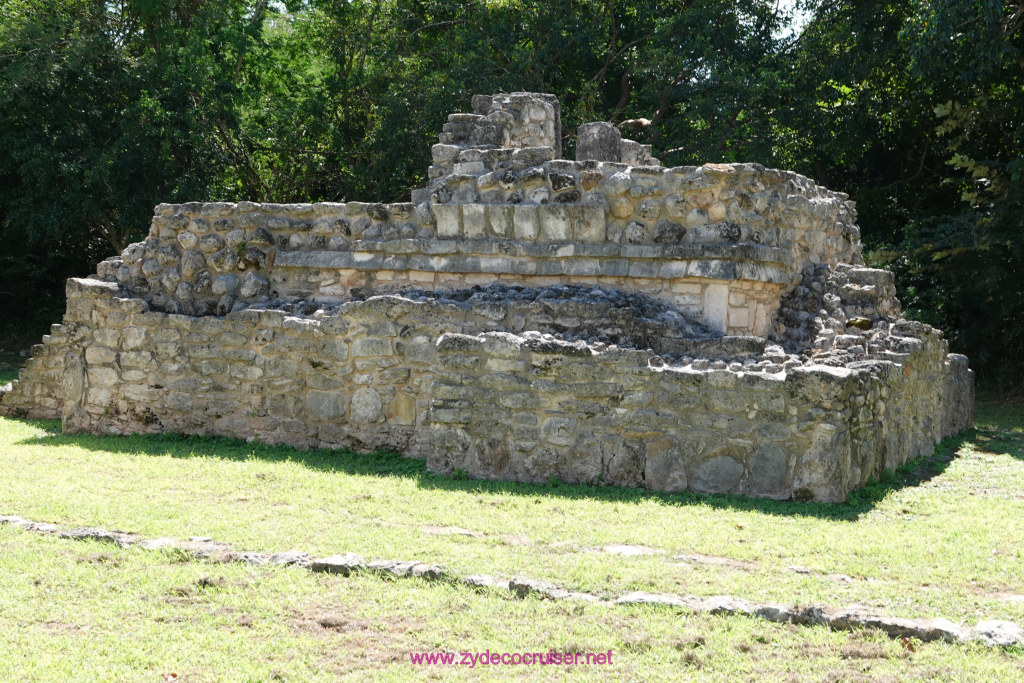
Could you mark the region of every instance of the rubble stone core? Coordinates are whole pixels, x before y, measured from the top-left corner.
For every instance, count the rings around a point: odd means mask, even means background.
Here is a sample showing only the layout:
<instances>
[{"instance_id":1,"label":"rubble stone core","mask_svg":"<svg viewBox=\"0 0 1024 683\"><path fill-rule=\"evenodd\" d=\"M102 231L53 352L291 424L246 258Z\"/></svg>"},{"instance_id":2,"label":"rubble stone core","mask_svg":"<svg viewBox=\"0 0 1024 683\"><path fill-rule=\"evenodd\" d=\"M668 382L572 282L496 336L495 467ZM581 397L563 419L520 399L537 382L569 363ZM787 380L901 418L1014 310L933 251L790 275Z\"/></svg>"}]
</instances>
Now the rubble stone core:
<instances>
[{"instance_id":1,"label":"rubble stone core","mask_svg":"<svg viewBox=\"0 0 1024 683\"><path fill-rule=\"evenodd\" d=\"M426 460L435 472L463 471L473 477L639 486L666 491L726 492L781 499L840 501L856 489L972 424L974 381L965 356L950 354L939 330L901 318L892 272L863 267L854 202L797 174L744 163L662 168L649 147L625 139L608 124L585 124L579 161L559 159L562 139L559 101L547 94L510 93L473 97L473 114L452 114L433 150L430 182L406 203L285 204L199 203L157 206L148 238L100 264L91 278L68 280L65 320L38 344L18 381L0 390L0 415L63 419L64 430L103 433L174 432L224 435L301 447L389 448Z\"/></svg>"}]
</instances>

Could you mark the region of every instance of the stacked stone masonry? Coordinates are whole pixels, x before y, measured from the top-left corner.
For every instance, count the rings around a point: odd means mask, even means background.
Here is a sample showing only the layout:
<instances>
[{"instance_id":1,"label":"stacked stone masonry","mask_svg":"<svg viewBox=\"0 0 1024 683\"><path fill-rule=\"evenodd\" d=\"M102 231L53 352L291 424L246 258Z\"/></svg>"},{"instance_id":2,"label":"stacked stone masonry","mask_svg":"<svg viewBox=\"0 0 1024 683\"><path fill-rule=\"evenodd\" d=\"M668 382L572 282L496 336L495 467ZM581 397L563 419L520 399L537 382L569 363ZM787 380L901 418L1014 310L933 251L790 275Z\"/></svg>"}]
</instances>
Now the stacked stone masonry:
<instances>
[{"instance_id":1,"label":"stacked stone masonry","mask_svg":"<svg viewBox=\"0 0 1024 683\"><path fill-rule=\"evenodd\" d=\"M434 149L429 184L405 203L286 204L202 203L157 206L147 239L100 264L92 278L69 280L66 318L37 347L18 381L0 392L0 414L61 418L67 431L126 433L158 431L225 435L302 447L390 448L427 460L433 470L527 481L550 480L834 501L972 424L973 374L932 327L901 319L892 273L863 267L853 202L796 174L745 164L661 168L647 150L631 147L608 123L583 126L578 161L562 160L559 102L551 95L513 93L473 98L473 114L452 114Z\"/></svg>"}]
</instances>

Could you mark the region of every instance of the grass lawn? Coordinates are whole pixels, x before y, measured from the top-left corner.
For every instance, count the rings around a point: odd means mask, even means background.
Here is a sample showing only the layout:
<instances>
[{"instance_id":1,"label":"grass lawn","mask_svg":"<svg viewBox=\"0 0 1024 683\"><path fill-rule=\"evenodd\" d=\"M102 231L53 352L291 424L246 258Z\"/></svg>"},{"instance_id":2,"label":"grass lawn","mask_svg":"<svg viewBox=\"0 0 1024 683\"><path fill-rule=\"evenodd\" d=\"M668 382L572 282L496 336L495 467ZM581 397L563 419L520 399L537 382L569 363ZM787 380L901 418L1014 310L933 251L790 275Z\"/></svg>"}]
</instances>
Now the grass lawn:
<instances>
[{"instance_id":1,"label":"grass lawn","mask_svg":"<svg viewBox=\"0 0 1024 683\"><path fill-rule=\"evenodd\" d=\"M58 423L0 419L0 512L70 526L98 526L154 536L209 536L242 550L341 553L442 564L454 573L529 577L610 597L632 590L836 606L859 604L899 617L941 616L970 625L985 619L1024 619L1024 403L981 401L976 430L943 444L934 458L919 460L840 506L557 485L528 485L444 478L426 472L421 463L393 455L294 450L218 439L62 435ZM1020 653L940 644L905 645L871 632L843 634L732 617L695 616L668 609L550 603L419 581L313 575L299 570L183 561L181 556L57 539L0 527L0 661L16 663L14 679L55 680L86 671L95 680L154 680L171 671L188 680L307 680L341 673L370 679L449 676L441 667L412 667L407 656L413 651L530 651L565 648L619 654L612 666L579 667L574 673L595 678L664 679L751 680L792 677L796 680L1024 679ZM550 668L498 667L482 673L529 677L550 677ZM633 545L646 554L624 555L608 551ZM484 671L447 667L461 677Z\"/></svg>"},{"instance_id":2,"label":"grass lawn","mask_svg":"<svg viewBox=\"0 0 1024 683\"><path fill-rule=\"evenodd\" d=\"M579 680L834 680L1013 680L1024 675L1018 655L1000 650L938 643L902 643L872 631L837 633L821 628L774 624L744 617L696 616L669 609L583 605L514 598L415 579L390 581L367 576L344 578L294 569L183 561L181 554L117 548L91 541L71 541L0 527L0 655L6 680L45 681L307 681L343 678L391 681L484 678L547 680L570 673ZM551 649L574 652L612 651L611 665L550 666L412 665L411 652L546 652Z\"/></svg>"}]
</instances>

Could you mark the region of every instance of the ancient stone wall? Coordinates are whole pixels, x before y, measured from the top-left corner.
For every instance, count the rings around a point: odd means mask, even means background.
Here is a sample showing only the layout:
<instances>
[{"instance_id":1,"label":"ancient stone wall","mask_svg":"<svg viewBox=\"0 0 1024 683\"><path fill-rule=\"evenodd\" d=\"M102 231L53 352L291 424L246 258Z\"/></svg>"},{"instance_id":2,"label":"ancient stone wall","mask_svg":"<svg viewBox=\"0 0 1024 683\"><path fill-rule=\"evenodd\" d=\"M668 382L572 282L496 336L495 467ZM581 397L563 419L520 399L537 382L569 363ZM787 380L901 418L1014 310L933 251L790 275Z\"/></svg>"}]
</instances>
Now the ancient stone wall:
<instances>
[{"instance_id":1,"label":"ancient stone wall","mask_svg":"<svg viewBox=\"0 0 1024 683\"><path fill-rule=\"evenodd\" d=\"M474 114L452 114L433 150L430 184L405 203L256 204L247 202L158 205L146 240L99 264L93 278L69 280L67 314L37 346L18 382L0 389L0 415L63 418L65 430L111 433L158 431L225 435L302 447L390 448L427 460L433 470L530 481L565 481L834 501L972 423L973 376L964 357L951 354L937 329L901 318L892 272L863 267L853 203L795 174L742 163L666 169L605 123L589 127L579 162L559 159L562 128L557 100L547 94L511 93L473 98Z\"/></svg>"},{"instance_id":2,"label":"ancient stone wall","mask_svg":"<svg viewBox=\"0 0 1024 683\"><path fill-rule=\"evenodd\" d=\"M535 193L512 204L507 196L448 197L449 203L411 204L209 204L158 205L147 240L100 265L99 277L116 280L159 310L202 315L220 314L277 298L341 300L353 294L394 293L408 287L461 287L499 281L537 287L576 282L635 291L663 299L729 334L767 335L782 293L807 263L857 262L861 256L850 202L797 176L746 165L650 170L589 161L590 171L579 171L576 162L559 161L532 167L545 194L559 188L553 204ZM560 203L566 192L575 192L576 203ZM580 199L576 185L591 192Z\"/></svg>"},{"instance_id":3,"label":"ancient stone wall","mask_svg":"<svg viewBox=\"0 0 1024 683\"><path fill-rule=\"evenodd\" d=\"M969 393L973 385L963 356L948 360L941 340L919 329L924 338L902 364L871 360L852 367L797 363L789 368L733 362L673 364L642 350L596 349L530 334L445 335L438 343L440 362L434 392L429 466L438 471L463 470L472 476L543 482L552 478L575 483L602 483L672 491L727 492L774 498L802 497L833 502L915 455L930 453L938 440L964 428L971 420L968 404L947 401L948 396Z\"/></svg>"},{"instance_id":4,"label":"ancient stone wall","mask_svg":"<svg viewBox=\"0 0 1024 683\"><path fill-rule=\"evenodd\" d=\"M780 349L710 338L687 350L702 357L691 358L672 347L671 318L614 321L613 308L580 323L582 337L622 341L642 324L660 325L662 353L595 342L567 342L532 330L518 336L498 330L518 324L537 329L578 313L580 297L516 306L515 300L463 306L434 298L379 297L342 304L335 313L313 317L255 308L207 318L150 311L143 300L121 298L116 284L94 280L70 280L68 315L35 355L26 382L4 402L10 412L35 417L62 416L67 430L107 433L164 432L228 435L302 447L390 448L428 459L431 469L529 481L566 481L789 498L796 493L821 500L836 500L912 456L930 452L936 441L971 424L972 379L963 356L947 355L944 341L928 326L904 321L889 335L890 361L873 358L838 366L804 362Z\"/></svg>"}]
</instances>

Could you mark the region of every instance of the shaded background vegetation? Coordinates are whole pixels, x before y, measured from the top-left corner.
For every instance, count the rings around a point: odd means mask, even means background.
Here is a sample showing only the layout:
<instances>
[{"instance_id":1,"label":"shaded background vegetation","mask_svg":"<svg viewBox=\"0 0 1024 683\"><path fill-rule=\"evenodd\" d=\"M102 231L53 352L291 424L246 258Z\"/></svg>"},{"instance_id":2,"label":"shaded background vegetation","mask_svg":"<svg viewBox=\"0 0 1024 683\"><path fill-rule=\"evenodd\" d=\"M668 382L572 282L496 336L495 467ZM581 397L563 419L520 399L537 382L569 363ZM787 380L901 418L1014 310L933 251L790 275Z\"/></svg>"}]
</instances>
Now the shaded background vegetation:
<instances>
[{"instance_id":1,"label":"shaded background vegetation","mask_svg":"<svg viewBox=\"0 0 1024 683\"><path fill-rule=\"evenodd\" d=\"M0 0L0 335L24 340L43 332L63 311L63 278L90 272L94 263L144 236L155 203L194 200L310 201L347 199L397 201L425 179L429 149L448 112L468 110L471 94L516 90L556 92L562 101L568 156L576 125L593 119L628 124L630 137L651 143L665 165L747 160L797 171L856 199L868 261L896 270L906 313L945 329L955 350L966 352L987 386L1017 387L1024 378L1024 295L1021 229L1024 218L1024 8L1015 0L810 0L788 7L759 0L453 0L119 0Z\"/></svg>"}]
</instances>

